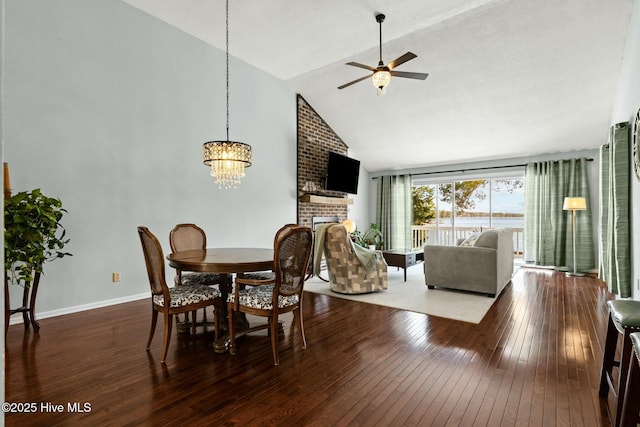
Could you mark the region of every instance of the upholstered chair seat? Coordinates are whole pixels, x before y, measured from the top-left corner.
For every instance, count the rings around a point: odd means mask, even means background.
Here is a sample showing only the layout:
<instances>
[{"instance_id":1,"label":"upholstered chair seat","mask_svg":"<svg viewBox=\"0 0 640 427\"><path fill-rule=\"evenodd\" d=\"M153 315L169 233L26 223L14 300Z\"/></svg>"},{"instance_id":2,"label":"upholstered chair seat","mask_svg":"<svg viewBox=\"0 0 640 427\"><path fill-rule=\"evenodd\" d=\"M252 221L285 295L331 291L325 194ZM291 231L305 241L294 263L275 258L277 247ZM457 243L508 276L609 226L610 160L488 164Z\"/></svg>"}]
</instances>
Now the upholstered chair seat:
<instances>
[{"instance_id":1,"label":"upholstered chair seat","mask_svg":"<svg viewBox=\"0 0 640 427\"><path fill-rule=\"evenodd\" d=\"M241 286L241 288L244 288L244 285L254 286L258 286L268 284L275 284L275 273L271 271L262 271L260 272L254 272L244 273L237 276L235 280L236 284Z\"/></svg>"},{"instance_id":2,"label":"upholstered chair seat","mask_svg":"<svg viewBox=\"0 0 640 427\"><path fill-rule=\"evenodd\" d=\"M170 300L170 307L173 308L181 307L215 299L221 297L220 291L214 288L202 285L192 285L188 286L181 286L169 288ZM160 307L164 307L164 297L162 294L153 295L153 303Z\"/></svg>"},{"instance_id":3,"label":"upholstered chair seat","mask_svg":"<svg viewBox=\"0 0 640 427\"><path fill-rule=\"evenodd\" d=\"M208 273L187 273L181 272L180 279L180 285L186 286L199 285L213 285L223 283L226 281L228 276L226 274Z\"/></svg>"},{"instance_id":4,"label":"upholstered chair seat","mask_svg":"<svg viewBox=\"0 0 640 427\"><path fill-rule=\"evenodd\" d=\"M269 310L273 310L273 294L274 284L264 285L249 289L241 290L238 291L238 301L240 305L256 309ZM278 309L286 308L298 304L299 300L297 293L292 295L278 295ZM227 300L230 304L235 302L235 293L230 293Z\"/></svg>"},{"instance_id":5,"label":"upholstered chair seat","mask_svg":"<svg viewBox=\"0 0 640 427\"><path fill-rule=\"evenodd\" d=\"M264 280L271 280L275 281L275 273L267 271L263 271L265 272L244 273L243 278L249 280L255 280L259 281Z\"/></svg>"}]
</instances>

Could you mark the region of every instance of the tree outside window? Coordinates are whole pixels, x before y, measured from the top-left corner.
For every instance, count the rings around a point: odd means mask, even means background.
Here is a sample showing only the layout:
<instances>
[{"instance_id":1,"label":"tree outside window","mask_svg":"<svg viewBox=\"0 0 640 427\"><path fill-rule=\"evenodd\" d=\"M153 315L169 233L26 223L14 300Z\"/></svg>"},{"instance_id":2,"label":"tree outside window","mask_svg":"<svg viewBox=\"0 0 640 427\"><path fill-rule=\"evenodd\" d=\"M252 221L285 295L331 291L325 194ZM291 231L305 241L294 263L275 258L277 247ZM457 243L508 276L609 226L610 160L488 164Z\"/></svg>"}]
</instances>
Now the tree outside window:
<instances>
[{"instance_id":1,"label":"tree outside window","mask_svg":"<svg viewBox=\"0 0 640 427\"><path fill-rule=\"evenodd\" d=\"M479 179L437 184L420 185L413 187L413 206L414 246L419 247L423 244L455 244L456 240L482 228L497 227L524 228L524 181L519 178Z\"/></svg>"}]
</instances>

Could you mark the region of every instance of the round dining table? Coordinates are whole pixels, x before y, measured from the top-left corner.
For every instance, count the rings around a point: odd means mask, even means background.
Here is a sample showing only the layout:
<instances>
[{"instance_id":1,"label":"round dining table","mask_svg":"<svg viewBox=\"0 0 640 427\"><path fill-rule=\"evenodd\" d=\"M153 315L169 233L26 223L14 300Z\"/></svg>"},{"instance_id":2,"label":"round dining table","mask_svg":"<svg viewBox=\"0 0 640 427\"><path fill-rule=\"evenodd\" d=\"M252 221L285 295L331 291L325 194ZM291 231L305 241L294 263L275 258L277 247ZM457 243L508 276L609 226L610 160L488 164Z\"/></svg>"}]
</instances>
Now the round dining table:
<instances>
[{"instance_id":1,"label":"round dining table","mask_svg":"<svg viewBox=\"0 0 640 427\"><path fill-rule=\"evenodd\" d=\"M240 274L259 271L270 271L274 269L274 249L262 248L208 248L202 249L174 252L166 256L170 266L180 271L205 272L212 273L227 274L229 278L227 283L220 286L223 301L222 316L226 321L227 315L226 299L232 285L232 274ZM218 337L214 343L214 351L218 353L227 352L228 337ZM244 326L242 330L249 326L246 320L240 319Z\"/></svg>"},{"instance_id":2,"label":"round dining table","mask_svg":"<svg viewBox=\"0 0 640 427\"><path fill-rule=\"evenodd\" d=\"M167 259L170 266L182 271L186 271L220 273L228 274L272 270L274 266L273 261L274 249L262 248L208 248L204 249L183 251L177 252L167 255Z\"/></svg>"}]
</instances>

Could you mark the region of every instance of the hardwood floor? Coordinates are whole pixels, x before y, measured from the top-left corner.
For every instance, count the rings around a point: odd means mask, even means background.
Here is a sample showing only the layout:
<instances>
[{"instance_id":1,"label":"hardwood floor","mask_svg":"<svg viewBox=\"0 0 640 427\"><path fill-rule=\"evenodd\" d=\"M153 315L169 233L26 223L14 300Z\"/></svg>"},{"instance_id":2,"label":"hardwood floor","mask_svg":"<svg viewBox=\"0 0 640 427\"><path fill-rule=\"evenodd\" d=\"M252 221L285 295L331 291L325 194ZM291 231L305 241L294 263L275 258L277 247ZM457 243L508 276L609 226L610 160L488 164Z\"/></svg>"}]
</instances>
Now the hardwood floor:
<instances>
[{"instance_id":1,"label":"hardwood floor","mask_svg":"<svg viewBox=\"0 0 640 427\"><path fill-rule=\"evenodd\" d=\"M24 333L21 324L9 327L6 349L6 400L10 402L37 402L38 412L27 414L6 413L7 426L96 425L302 425L325 426L343 425L446 426L610 426L606 408L597 394L609 295L603 283L588 277L573 278L545 270L520 269L481 323L477 325L309 293L305 293L304 316L308 348L302 351L298 334L290 332L291 316L287 316L280 344L280 366L274 367L266 334L239 338L236 357L212 352L212 328L191 336L173 335L165 368L160 362L163 325L159 325L150 353L144 350L150 323L150 308L147 300L42 320L40 334ZM63 404L63 413L42 412L41 403ZM68 403L90 404L90 412L70 413Z\"/></svg>"}]
</instances>

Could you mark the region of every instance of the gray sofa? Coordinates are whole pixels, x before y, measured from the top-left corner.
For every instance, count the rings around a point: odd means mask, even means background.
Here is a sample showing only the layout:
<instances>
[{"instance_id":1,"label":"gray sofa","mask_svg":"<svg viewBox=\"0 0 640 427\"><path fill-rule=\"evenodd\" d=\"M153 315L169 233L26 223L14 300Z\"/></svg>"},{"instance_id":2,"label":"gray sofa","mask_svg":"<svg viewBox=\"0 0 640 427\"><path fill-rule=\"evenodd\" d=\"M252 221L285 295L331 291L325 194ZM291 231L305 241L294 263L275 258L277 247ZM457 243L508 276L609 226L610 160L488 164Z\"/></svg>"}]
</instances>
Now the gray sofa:
<instances>
[{"instance_id":1,"label":"gray sofa","mask_svg":"<svg viewBox=\"0 0 640 427\"><path fill-rule=\"evenodd\" d=\"M510 282L513 271L514 252L513 245L513 232L509 229L489 229L453 246L428 245L424 247L424 260L425 282L429 289L436 287L484 293L491 297L499 295L503 288Z\"/></svg>"}]
</instances>

